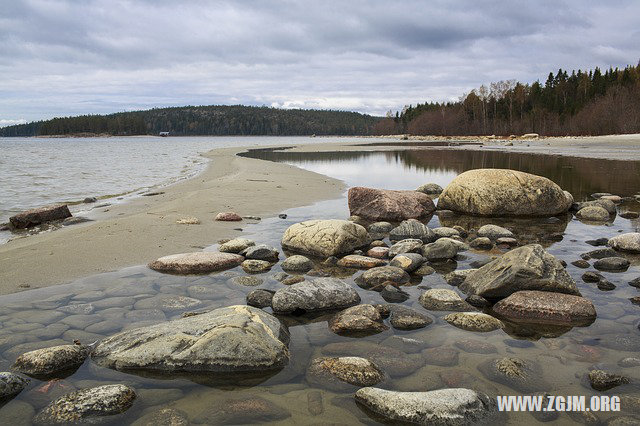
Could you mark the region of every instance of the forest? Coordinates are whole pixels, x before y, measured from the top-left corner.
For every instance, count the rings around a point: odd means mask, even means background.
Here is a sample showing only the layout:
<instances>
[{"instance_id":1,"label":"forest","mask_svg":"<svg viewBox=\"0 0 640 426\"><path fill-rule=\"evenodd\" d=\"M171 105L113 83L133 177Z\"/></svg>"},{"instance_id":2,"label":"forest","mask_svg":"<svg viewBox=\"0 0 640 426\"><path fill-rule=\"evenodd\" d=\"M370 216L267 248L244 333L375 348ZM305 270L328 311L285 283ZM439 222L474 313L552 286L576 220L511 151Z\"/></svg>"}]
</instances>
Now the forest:
<instances>
[{"instance_id":1,"label":"forest","mask_svg":"<svg viewBox=\"0 0 640 426\"><path fill-rule=\"evenodd\" d=\"M157 135L161 132L168 132L173 136L186 136L209 135L219 136L238 135L265 135L278 136L301 135L371 135L376 124L381 118L353 112L325 110L282 109L235 105L237 106L195 106L164 108L159 108L143 111L124 112L107 115L86 115L74 117L66 117L0 128L0 136L27 136L89 134L130 135Z\"/></svg>"},{"instance_id":2,"label":"forest","mask_svg":"<svg viewBox=\"0 0 640 426\"><path fill-rule=\"evenodd\" d=\"M560 69L555 73L550 73L543 85L538 81L528 84L510 80L492 83L488 86L483 85L460 97L459 101L443 103L434 102L407 106L400 112L388 112L387 117L376 125L375 134L452 135L492 135L507 136L513 134L536 133L550 136L640 133L640 63L636 66L628 66L623 69L611 68L603 72L598 68L588 71L568 71Z\"/></svg>"}]
</instances>

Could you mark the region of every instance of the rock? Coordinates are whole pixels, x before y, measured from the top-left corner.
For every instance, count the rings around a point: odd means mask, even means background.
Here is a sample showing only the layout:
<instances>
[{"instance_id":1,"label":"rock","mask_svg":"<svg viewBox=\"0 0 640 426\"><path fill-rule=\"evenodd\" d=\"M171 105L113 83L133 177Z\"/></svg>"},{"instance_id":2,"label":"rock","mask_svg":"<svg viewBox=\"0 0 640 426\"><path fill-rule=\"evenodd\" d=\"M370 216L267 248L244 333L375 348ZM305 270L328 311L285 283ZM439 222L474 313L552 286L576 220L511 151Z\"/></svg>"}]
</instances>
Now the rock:
<instances>
[{"instance_id":1,"label":"rock","mask_svg":"<svg viewBox=\"0 0 640 426\"><path fill-rule=\"evenodd\" d=\"M349 268L368 269L372 268L386 265L386 262L383 260L371 257L364 256L358 255L347 255L339 260L336 265Z\"/></svg>"},{"instance_id":2,"label":"rock","mask_svg":"<svg viewBox=\"0 0 640 426\"><path fill-rule=\"evenodd\" d=\"M368 231L372 237L373 236L377 238L382 239L388 235L391 230L396 226L390 223L385 221L375 222L368 226Z\"/></svg>"},{"instance_id":3,"label":"rock","mask_svg":"<svg viewBox=\"0 0 640 426\"><path fill-rule=\"evenodd\" d=\"M289 250L306 254L323 257L334 256L352 252L356 249L365 246L370 242L370 238L365 228L350 221L338 220L311 220L292 225L285 232L282 238L282 247Z\"/></svg>"},{"instance_id":4,"label":"rock","mask_svg":"<svg viewBox=\"0 0 640 426\"><path fill-rule=\"evenodd\" d=\"M571 262L572 265L583 269L589 268L590 265L588 261L581 259L579 260L578 260Z\"/></svg>"},{"instance_id":5,"label":"rock","mask_svg":"<svg viewBox=\"0 0 640 426\"><path fill-rule=\"evenodd\" d=\"M457 270L450 273L444 275L443 277L447 283L452 286L458 286L463 283L467 276L478 269L467 269L465 270Z\"/></svg>"},{"instance_id":6,"label":"rock","mask_svg":"<svg viewBox=\"0 0 640 426\"><path fill-rule=\"evenodd\" d=\"M169 312L194 308L202 304L200 300L184 296L168 294L158 294L158 295L139 300L134 305L135 311L131 311L134 313L143 310L153 310L151 312L154 318L142 318L145 319L164 319L165 316L157 317L157 309L164 311Z\"/></svg>"},{"instance_id":7,"label":"rock","mask_svg":"<svg viewBox=\"0 0 640 426\"><path fill-rule=\"evenodd\" d=\"M250 247L255 245L254 241L244 238L235 238L224 243L220 245L219 250L221 252L235 253L237 254Z\"/></svg>"},{"instance_id":8,"label":"rock","mask_svg":"<svg viewBox=\"0 0 640 426\"><path fill-rule=\"evenodd\" d=\"M13 227L19 229L29 228L44 223L64 219L72 216L67 205L61 204L57 204L33 209L25 211L10 217L10 222Z\"/></svg>"},{"instance_id":9,"label":"rock","mask_svg":"<svg viewBox=\"0 0 640 426\"><path fill-rule=\"evenodd\" d=\"M279 257L279 253L277 249L273 247L263 244L259 244L247 248L240 253L242 255L247 259L256 260L260 260L274 263L278 261Z\"/></svg>"},{"instance_id":10,"label":"rock","mask_svg":"<svg viewBox=\"0 0 640 426\"><path fill-rule=\"evenodd\" d=\"M419 268L414 271L413 270L413 275L418 276L425 276L433 274L435 272L434 268L426 264L422 264Z\"/></svg>"},{"instance_id":11,"label":"rock","mask_svg":"<svg viewBox=\"0 0 640 426\"><path fill-rule=\"evenodd\" d=\"M61 345L61 346L39 349L22 354L16 360L12 368L30 376L43 379L54 377L64 377L84 363L89 354L90 350L88 347L81 345Z\"/></svg>"},{"instance_id":12,"label":"rock","mask_svg":"<svg viewBox=\"0 0 640 426\"><path fill-rule=\"evenodd\" d=\"M447 227L437 227L432 230L437 237L440 238L444 238L459 237L460 235L459 231L453 228Z\"/></svg>"},{"instance_id":13,"label":"rock","mask_svg":"<svg viewBox=\"0 0 640 426\"><path fill-rule=\"evenodd\" d=\"M364 304L351 307L337 313L329 321L329 327L331 331L337 334L361 333L372 334L379 333L389 328L383 324L381 315L376 308L369 304Z\"/></svg>"},{"instance_id":14,"label":"rock","mask_svg":"<svg viewBox=\"0 0 640 426\"><path fill-rule=\"evenodd\" d=\"M384 259L388 257L389 249L390 248L386 247L378 246L379 247L374 247L368 250L367 252L367 256L372 257L378 259Z\"/></svg>"},{"instance_id":15,"label":"rock","mask_svg":"<svg viewBox=\"0 0 640 426\"><path fill-rule=\"evenodd\" d=\"M270 307L273 296L275 292L270 290L262 289L256 289L247 294L246 299L247 305L255 307L260 308Z\"/></svg>"},{"instance_id":16,"label":"rock","mask_svg":"<svg viewBox=\"0 0 640 426\"><path fill-rule=\"evenodd\" d=\"M505 237L501 237L497 239L496 240L496 244L499 245L503 245L509 247L513 247L518 245L518 240L515 238Z\"/></svg>"},{"instance_id":17,"label":"rock","mask_svg":"<svg viewBox=\"0 0 640 426\"><path fill-rule=\"evenodd\" d=\"M171 255L162 257L152 262L148 265L150 268L161 272L184 275L189 274L207 274L213 272L232 268L241 264L245 257L230 253L206 252L195 252L193 253L187 253Z\"/></svg>"},{"instance_id":18,"label":"rock","mask_svg":"<svg viewBox=\"0 0 640 426\"><path fill-rule=\"evenodd\" d=\"M457 254L458 249L456 245L450 242L443 239L440 239L432 243L427 244L422 247L422 254L426 259L428 261L439 261L454 258Z\"/></svg>"},{"instance_id":19,"label":"rock","mask_svg":"<svg viewBox=\"0 0 640 426\"><path fill-rule=\"evenodd\" d=\"M631 263L627 259L620 257L608 257L596 260L593 265L595 269L606 271L626 271Z\"/></svg>"},{"instance_id":20,"label":"rock","mask_svg":"<svg viewBox=\"0 0 640 426\"><path fill-rule=\"evenodd\" d=\"M482 309L491 306L490 302L480 296L476 295L469 295L465 300L467 303L474 307Z\"/></svg>"},{"instance_id":21,"label":"rock","mask_svg":"<svg viewBox=\"0 0 640 426\"><path fill-rule=\"evenodd\" d=\"M194 417L193 422L197 424L216 425L244 425L280 421L291 417L291 413L287 409L283 408L264 398L251 395L244 395L242 396L219 400L219 402L214 404L210 404L199 414Z\"/></svg>"},{"instance_id":22,"label":"rock","mask_svg":"<svg viewBox=\"0 0 640 426\"><path fill-rule=\"evenodd\" d=\"M420 186L416 189L417 192L421 192L426 194L429 195L439 195L443 190L443 188L439 185L435 183L428 183Z\"/></svg>"},{"instance_id":23,"label":"rock","mask_svg":"<svg viewBox=\"0 0 640 426\"><path fill-rule=\"evenodd\" d=\"M338 391L352 389L354 385L360 387L367 386L372 386L379 383L384 380L385 376L384 372L372 362L367 359L359 357L320 357L312 360L306 374L307 381L312 385L317 385Z\"/></svg>"},{"instance_id":24,"label":"rock","mask_svg":"<svg viewBox=\"0 0 640 426\"><path fill-rule=\"evenodd\" d=\"M630 281L629 282L628 284L633 287L640 288L640 277L638 277Z\"/></svg>"},{"instance_id":25,"label":"rock","mask_svg":"<svg viewBox=\"0 0 640 426\"><path fill-rule=\"evenodd\" d=\"M507 229L496 225L489 224L482 226L477 232L478 237L486 237L492 240L496 240L499 238L513 238L514 234Z\"/></svg>"},{"instance_id":26,"label":"rock","mask_svg":"<svg viewBox=\"0 0 640 426\"><path fill-rule=\"evenodd\" d=\"M519 138L524 139L537 139L539 138L539 134L537 133L528 133L524 134Z\"/></svg>"},{"instance_id":27,"label":"rock","mask_svg":"<svg viewBox=\"0 0 640 426\"><path fill-rule=\"evenodd\" d=\"M627 233L619 235L608 240L607 245L617 250L627 252L636 253L640 253L640 233Z\"/></svg>"},{"instance_id":28,"label":"rock","mask_svg":"<svg viewBox=\"0 0 640 426\"><path fill-rule=\"evenodd\" d=\"M640 215L638 212L628 211L624 212L622 212L620 213L620 217L627 219L637 219Z\"/></svg>"},{"instance_id":29,"label":"rock","mask_svg":"<svg viewBox=\"0 0 640 426\"><path fill-rule=\"evenodd\" d=\"M91 303L71 303L71 304L58 308L59 311L74 315L75 314L81 314L86 315L90 314L94 312L95 308Z\"/></svg>"},{"instance_id":30,"label":"rock","mask_svg":"<svg viewBox=\"0 0 640 426\"><path fill-rule=\"evenodd\" d=\"M288 215L286 214L280 214L277 216L281 219L287 219Z\"/></svg>"},{"instance_id":31,"label":"rock","mask_svg":"<svg viewBox=\"0 0 640 426\"><path fill-rule=\"evenodd\" d=\"M293 275L287 277L280 282L284 285L292 285L301 282L305 281L305 277L298 275ZM312 272L314 271L310 271L310 273Z\"/></svg>"},{"instance_id":32,"label":"rock","mask_svg":"<svg viewBox=\"0 0 640 426\"><path fill-rule=\"evenodd\" d=\"M190 425L188 416L185 412L172 408L163 408L149 413L143 416L131 424L131 426L186 426Z\"/></svg>"},{"instance_id":33,"label":"rock","mask_svg":"<svg viewBox=\"0 0 640 426\"><path fill-rule=\"evenodd\" d=\"M626 377L601 370L591 370L588 375L590 383L592 388L599 391L605 391L621 385L630 383L630 380Z\"/></svg>"},{"instance_id":34,"label":"rock","mask_svg":"<svg viewBox=\"0 0 640 426\"><path fill-rule=\"evenodd\" d=\"M455 327L469 331L482 332L487 332L496 330L504 327L503 323L499 320L489 315L478 312L458 312L456 313L448 314L443 319Z\"/></svg>"},{"instance_id":35,"label":"rock","mask_svg":"<svg viewBox=\"0 0 640 426\"><path fill-rule=\"evenodd\" d=\"M489 250L494 247L493 246L493 242L487 237L477 237L470 242L470 247L481 250Z\"/></svg>"},{"instance_id":36,"label":"rock","mask_svg":"<svg viewBox=\"0 0 640 426\"><path fill-rule=\"evenodd\" d=\"M398 267L409 273L410 273L417 269L424 263L425 259L420 254L414 253L405 253L396 255L390 262L390 266Z\"/></svg>"},{"instance_id":37,"label":"rock","mask_svg":"<svg viewBox=\"0 0 640 426\"><path fill-rule=\"evenodd\" d=\"M390 307L390 322L393 328L400 330L412 330L426 327L434 321L429 317L410 308L403 306L398 306L394 305Z\"/></svg>"},{"instance_id":38,"label":"rock","mask_svg":"<svg viewBox=\"0 0 640 426\"><path fill-rule=\"evenodd\" d=\"M398 288L393 285L389 284L384 287L380 293L381 297L386 301L390 303L401 303L409 299L409 294Z\"/></svg>"},{"instance_id":39,"label":"rock","mask_svg":"<svg viewBox=\"0 0 640 426\"><path fill-rule=\"evenodd\" d=\"M360 297L356 291L348 284L341 280L333 278L319 278L312 280L294 284L277 290L272 300L272 309L277 313L309 312L334 309L341 309L356 305L360 302Z\"/></svg>"},{"instance_id":40,"label":"rock","mask_svg":"<svg viewBox=\"0 0 640 426\"><path fill-rule=\"evenodd\" d=\"M426 363L430 365L445 366L454 366L458 364L459 360L459 351L453 349L448 347L440 347L431 348L423 350L422 353L424 356Z\"/></svg>"},{"instance_id":41,"label":"rock","mask_svg":"<svg viewBox=\"0 0 640 426\"><path fill-rule=\"evenodd\" d=\"M539 244L532 244L514 249L469 274L459 288L468 294L476 294L486 298L502 298L521 290L538 290L580 295L576 285L559 260L547 252Z\"/></svg>"},{"instance_id":42,"label":"rock","mask_svg":"<svg viewBox=\"0 0 640 426\"><path fill-rule=\"evenodd\" d=\"M114 384L79 390L65 395L53 401L37 414L34 420L34 424L60 424L83 423L97 423L102 417L116 415L124 412L131 407L136 397L136 393L131 387L120 384Z\"/></svg>"},{"instance_id":43,"label":"rock","mask_svg":"<svg viewBox=\"0 0 640 426\"><path fill-rule=\"evenodd\" d=\"M596 311L592 302L582 297L558 293L538 291L517 291L493 306L493 311L499 315L515 322L524 322L528 323L575 326L579 325L583 326L591 324L596 318Z\"/></svg>"},{"instance_id":44,"label":"rock","mask_svg":"<svg viewBox=\"0 0 640 426\"><path fill-rule=\"evenodd\" d=\"M587 283L597 283L604 278L600 273L591 271L586 271L582 276L582 280Z\"/></svg>"},{"instance_id":45,"label":"rock","mask_svg":"<svg viewBox=\"0 0 640 426\"><path fill-rule=\"evenodd\" d=\"M237 214L238 213L232 212L222 212L217 214L214 220L219 221L242 221L242 217Z\"/></svg>"},{"instance_id":46,"label":"rock","mask_svg":"<svg viewBox=\"0 0 640 426\"><path fill-rule=\"evenodd\" d=\"M259 309L247 306L236 305L217 309L199 315L126 331L103 340L97 346L92 355L94 361L100 366L123 370L132 369L154 371L159 373L182 372L204 373L243 372L258 372L281 369L289 362L288 342L289 336L288 330L274 317Z\"/></svg>"},{"instance_id":47,"label":"rock","mask_svg":"<svg viewBox=\"0 0 640 426\"><path fill-rule=\"evenodd\" d=\"M605 221L609 220L610 216L608 211L602 207L593 205L587 206L581 209L576 213L576 218L589 221Z\"/></svg>"},{"instance_id":48,"label":"rock","mask_svg":"<svg viewBox=\"0 0 640 426\"><path fill-rule=\"evenodd\" d=\"M370 387L366 387L357 391L355 395L356 401L375 413L384 418L386 422L415 424L422 425L484 425L495 424L498 417L496 399L469 389L459 388L443 389L426 392L399 392Z\"/></svg>"},{"instance_id":49,"label":"rock","mask_svg":"<svg viewBox=\"0 0 640 426\"><path fill-rule=\"evenodd\" d=\"M606 238L600 238L593 240L589 240L585 241L586 243L591 245L594 246L603 246L607 245L608 241L608 239Z\"/></svg>"},{"instance_id":50,"label":"rock","mask_svg":"<svg viewBox=\"0 0 640 426\"><path fill-rule=\"evenodd\" d=\"M599 198L602 200L607 200L611 201L616 204L618 204L622 202L623 201L622 197L621 197L617 195L603 195L603 196Z\"/></svg>"},{"instance_id":51,"label":"rock","mask_svg":"<svg viewBox=\"0 0 640 426\"><path fill-rule=\"evenodd\" d=\"M618 362L618 365L624 368L635 367L640 367L640 358L634 357L625 357Z\"/></svg>"},{"instance_id":52,"label":"rock","mask_svg":"<svg viewBox=\"0 0 640 426\"><path fill-rule=\"evenodd\" d=\"M391 241L400 241L410 239L415 239L420 240L424 243L434 242L438 238L434 232L421 222L415 219L409 219L402 222L390 231L389 237Z\"/></svg>"},{"instance_id":53,"label":"rock","mask_svg":"<svg viewBox=\"0 0 640 426\"><path fill-rule=\"evenodd\" d=\"M305 273L314 268L313 262L308 258L304 256L300 255L294 255L289 257L282 262L281 267L284 271Z\"/></svg>"},{"instance_id":54,"label":"rock","mask_svg":"<svg viewBox=\"0 0 640 426\"><path fill-rule=\"evenodd\" d=\"M88 204L97 202L97 198L95 197L86 197L85 199L84 197L83 203Z\"/></svg>"},{"instance_id":55,"label":"rock","mask_svg":"<svg viewBox=\"0 0 640 426\"><path fill-rule=\"evenodd\" d=\"M414 191L399 191L385 190L361 187L354 187L349 189L348 194L348 203L351 215L357 215L369 220L378 221L387 221L398 222L406 219L427 217L435 210L435 206L432 200L428 195Z\"/></svg>"},{"instance_id":56,"label":"rock","mask_svg":"<svg viewBox=\"0 0 640 426\"><path fill-rule=\"evenodd\" d=\"M408 253L419 253L421 250L424 244L422 240L416 239L404 239L394 244L390 247L388 252L388 256L392 258L399 254Z\"/></svg>"},{"instance_id":57,"label":"rock","mask_svg":"<svg viewBox=\"0 0 640 426\"><path fill-rule=\"evenodd\" d=\"M431 289L424 292L419 298L419 302L425 309L437 311L474 311L475 309L464 301L455 291L448 289Z\"/></svg>"},{"instance_id":58,"label":"rock","mask_svg":"<svg viewBox=\"0 0 640 426\"><path fill-rule=\"evenodd\" d=\"M542 369L538 363L513 357L504 357L506 358L491 359L481 363L478 368L489 380L503 384L523 393L542 391L549 388L547 384L543 381Z\"/></svg>"},{"instance_id":59,"label":"rock","mask_svg":"<svg viewBox=\"0 0 640 426\"><path fill-rule=\"evenodd\" d=\"M379 292L384 287L383 283L391 282L400 285L404 284L410 281L410 276L403 269L392 266L382 266L367 270L363 274L356 278L356 282L361 288L368 289L373 289Z\"/></svg>"},{"instance_id":60,"label":"rock","mask_svg":"<svg viewBox=\"0 0 640 426\"><path fill-rule=\"evenodd\" d=\"M470 353L483 354L488 354L497 353L497 348L492 344L482 341L474 339L463 339L455 342L454 345L459 348L466 352Z\"/></svg>"},{"instance_id":61,"label":"rock","mask_svg":"<svg viewBox=\"0 0 640 426\"><path fill-rule=\"evenodd\" d=\"M196 225L201 223L199 219L196 217L184 217L177 220L176 219L176 224L192 225Z\"/></svg>"},{"instance_id":62,"label":"rock","mask_svg":"<svg viewBox=\"0 0 640 426\"><path fill-rule=\"evenodd\" d=\"M611 215L616 215L617 211L615 203L610 200L606 199L598 199L594 201L581 202L577 204L577 212L584 208L589 207L595 206L603 208Z\"/></svg>"},{"instance_id":63,"label":"rock","mask_svg":"<svg viewBox=\"0 0 640 426\"><path fill-rule=\"evenodd\" d=\"M0 372L0 402L3 402L15 396L20 393L23 389L27 387L31 380L22 377L14 373L10 372Z\"/></svg>"},{"instance_id":64,"label":"rock","mask_svg":"<svg viewBox=\"0 0 640 426\"><path fill-rule=\"evenodd\" d=\"M331 343L322 348L323 355L330 355L343 356L347 355L352 356L364 357L370 360L382 370L392 377L403 377L413 373L424 365L424 361L420 354L415 354L409 355L399 350L372 342L357 339L355 341Z\"/></svg>"},{"instance_id":65,"label":"rock","mask_svg":"<svg viewBox=\"0 0 640 426\"><path fill-rule=\"evenodd\" d=\"M269 271L273 265L269 262L263 260L249 259L242 262L241 265L242 269L247 273L263 273Z\"/></svg>"},{"instance_id":66,"label":"rock","mask_svg":"<svg viewBox=\"0 0 640 426\"><path fill-rule=\"evenodd\" d=\"M611 291L615 289L616 287L614 284L604 278L597 283L598 290L599 289L603 291Z\"/></svg>"},{"instance_id":67,"label":"rock","mask_svg":"<svg viewBox=\"0 0 640 426\"><path fill-rule=\"evenodd\" d=\"M440 196L438 203L438 208L452 210L456 212L484 216L553 216L567 211L571 205L570 201L558 185L546 178L518 171L502 169L476 169L467 171L459 175L448 185Z\"/></svg>"},{"instance_id":68,"label":"rock","mask_svg":"<svg viewBox=\"0 0 640 426\"><path fill-rule=\"evenodd\" d=\"M231 278L230 282L234 284L235 285L239 285L244 286L253 287L261 285L264 281L260 278L255 276L239 276Z\"/></svg>"}]
</instances>

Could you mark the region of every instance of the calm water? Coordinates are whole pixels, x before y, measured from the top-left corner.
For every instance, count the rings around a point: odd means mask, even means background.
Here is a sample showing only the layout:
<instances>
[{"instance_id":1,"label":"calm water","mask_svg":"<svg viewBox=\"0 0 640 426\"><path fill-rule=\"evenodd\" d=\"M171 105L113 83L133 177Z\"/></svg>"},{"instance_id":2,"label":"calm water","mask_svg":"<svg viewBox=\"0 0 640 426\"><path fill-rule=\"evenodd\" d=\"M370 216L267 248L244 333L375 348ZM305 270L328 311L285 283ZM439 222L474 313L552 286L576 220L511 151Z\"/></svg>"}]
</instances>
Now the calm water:
<instances>
[{"instance_id":1,"label":"calm water","mask_svg":"<svg viewBox=\"0 0 640 426\"><path fill-rule=\"evenodd\" d=\"M151 379L98 367L89 360L71 377L49 384L34 380L28 389L0 409L0 419L17 424L28 424L33 414L54 398L71 390L109 383L125 383L134 386L140 395L131 409L111 422L115 424L130 423L147 413L167 406L186 412L193 424L215 424L207 414L213 407L224 406L229 399L261 397L289 411L292 417L272 424L378 424L353 402L354 389L342 393L309 386L304 375L311 358L327 355L360 355L380 351L385 364L410 363L415 367L410 374L393 373L380 387L405 391L421 391L446 387L469 387L494 395L517 395L521 392L487 378L477 367L486 360L506 356L521 358L540 366L544 389L555 395L596 395L584 378L592 366L608 368L632 378L632 383L608 391L604 394L640 397L638 368L619 368L618 360L640 354L639 308L627 300L639 292L626 283L640 274L638 257L629 257L634 265L624 273L602 273L618 287L606 293L580 279L584 271L570 264L579 254L594 249L584 241L638 229L638 222L617 217L608 225L587 225L569 217L558 220L540 220L509 223L522 241L538 241L557 257L569 263L567 268L583 295L594 302L599 317L591 326L553 331L510 328L487 333L475 333L457 329L441 319L447 312L426 311L416 301L425 288L451 288L442 277L443 269L403 288L412 296L404 304L433 317L434 324L416 331L391 330L362 339L336 335L327 328L329 314L312 317L282 317L291 329L291 363L278 374L253 387L206 386L182 379ZM234 284L230 279L244 274L240 268L206 276L180 277L162 274L142 266L85 278L65 286L29 291L0 298L0 370L7 370L18 355L28 350L60 344L76 339L89 343L127 328L179 318L183 311L164 308L136 309L136 302L159 295L192 297L198 301L189 312L245 303L245 295L254 288ZM500 155L461 153L423 152L295 156L285 153L255 153L251 155L277 159L344 179L348 183L410 190L430 180L444 185L465 168L504 164ZM578 170L578 162L540 157L532 158L512 156L510 166L549 175L561 161L574 167L561 167L556 171L563 186L580 194L601 191L635 193L638 187L637 174L623 189L609 174L622 172L621 164L598 162L599 170ZM270 219L245 227L246 237L279 247L280 236L294 222L312 218L346 218L349 214L345 197L289 210L287 220ZM427 352L433 348L450 348L458 353L458 358L448 366L433 365ZM496 249L492 252L470 251L461 253L455 267L468 270L471 263L501 253ZM449 218L443 223L435 216L427 222L430 227L459 224L464 227L478 227L481 221L461 217ZM278 263L270 272L258 275L264 280L261 288L279 289L282 285L271 277L281 270ZM623 404L623 413L596 413L596 417L603 422L617 415L638 415L640 407ZM363 290L354 284L364 303L386 303L377 292ZM537 424L537 420L529 413L513 414L507 419L510 424ZM66 305L86 302L92 311L89 315L64 313ZM584 417L563 413L552 424L583 424ZM350 282L362 272L347 269L333 272ZM468 347L483 344L493 345L490 354L473 353ZM410 346L400 345L398 337L407 337L420 342ZM320 393L321 413L309 404L309 398L316 401ZM639 208L635 202L619 206L620 210Z\"/></svg>"}]
</instances>

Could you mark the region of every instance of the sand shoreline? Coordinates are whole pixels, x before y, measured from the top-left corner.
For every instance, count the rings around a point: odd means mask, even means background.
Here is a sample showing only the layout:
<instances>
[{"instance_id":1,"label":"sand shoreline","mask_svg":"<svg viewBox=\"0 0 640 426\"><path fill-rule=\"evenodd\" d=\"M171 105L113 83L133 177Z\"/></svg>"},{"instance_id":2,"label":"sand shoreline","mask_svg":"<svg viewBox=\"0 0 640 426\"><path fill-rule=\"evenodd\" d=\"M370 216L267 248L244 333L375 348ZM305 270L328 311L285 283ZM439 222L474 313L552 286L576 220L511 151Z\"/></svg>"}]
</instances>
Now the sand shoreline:
<instances>
[{"instance_id":1,"label":"sand shoreline","mask_svg":"<svg viewBox=\"0 0 640 426\"><path fill-rule=\"evenodd\" d=\"M68 227L52 232L15 240L0 246L0 294L9 294L31 288L45 287L66 283L81 277L146 263L162 255L201 250L222 238L229 238L242 234L234 228L242 228L253 221L233 222L216 222L212 219L220 211L235 211L243 216L271 217L288 208L303 206L319 201L339 197L346 188L342 181L284 164L238 156L249 149L263 149L268 147L236 147L216 149L204 154L210 161L205 170L196 176L163 188L164 193L154 197L138 197L127 202L110 206L107 212L96 212L95 222ZM483 145L438 147L432 149L505 151L515 153L533 153L624 160L640 161L640 134L589 138L548 138L537 140L516 140L511 147L503 140L483 140ZM402 141L390 146L366 146L367 138L354 138L350 141L322 144L322 138L318 138L318 144L308 145L287 144L285 139L280 146L294 146L291 150L298 152L352 151L356 150L379 151L402 149ZM180 225L175 222L183 217L198 217L201 225Z\"/></svg>"}]
</instances>

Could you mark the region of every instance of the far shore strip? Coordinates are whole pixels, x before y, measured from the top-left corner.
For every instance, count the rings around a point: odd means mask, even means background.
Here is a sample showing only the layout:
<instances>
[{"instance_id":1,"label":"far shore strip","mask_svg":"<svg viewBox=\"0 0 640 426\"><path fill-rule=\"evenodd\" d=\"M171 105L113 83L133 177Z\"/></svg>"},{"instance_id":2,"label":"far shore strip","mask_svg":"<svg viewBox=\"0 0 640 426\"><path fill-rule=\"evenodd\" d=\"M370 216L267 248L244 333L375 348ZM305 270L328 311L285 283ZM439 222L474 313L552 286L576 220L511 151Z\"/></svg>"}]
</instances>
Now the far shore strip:
<instances>
[{"instance_id":1,"label":"far shore strip","mask_svg":"<svg viewBox=\"0 0 640 426\"><path fill-rule=\"evenodd\" d=\"M246 226L246 222L222 222L213 220L218 212L233 211L243 216L271 217L289 208L307 205L323 200L337 198L347 189L342 181L285 164L236 156L248 148L238 147L214 150L204 155L211 160L205 171L193 178L162 189L163 193L154 197L140 197L123 204L110 206L108 212L99 213L96 222L68 227L52 232L15 240L0 246L0 294L9 294L29 288L35 288L67 283L78 278L131 266L145 264L161 256L184 252L198 251L222 238L231 238L242 233L233 229ZM617 135L613 136L574 138L551 138L513 141L514 146L505 146L505 140L483 140L484 146L457 146L436 148L458 150L503 150L515 153L530 153L640 161L640 135ZM318 144L298 146L292 149L297 152L315 152L363 150L380 151L401 149L401 140L394 146L378 146L364 147L367 138L354 138L338 143L322 143L322 138L318 138ZM177 225L176 221L186 217L197 217L201 225ZM284 137L281 146L290 146Z\"/></svg>"}]
</instances>

